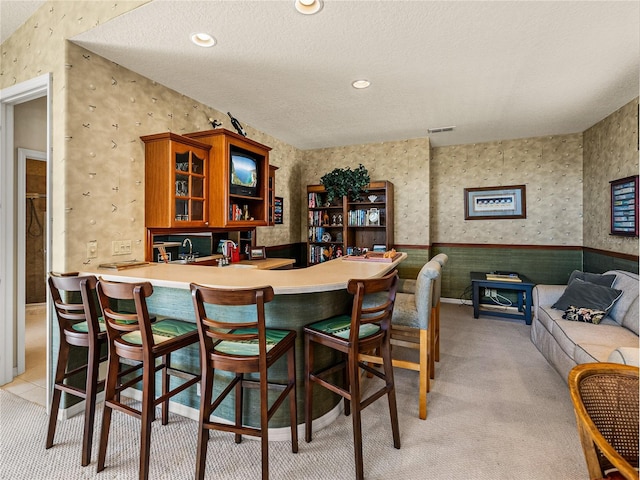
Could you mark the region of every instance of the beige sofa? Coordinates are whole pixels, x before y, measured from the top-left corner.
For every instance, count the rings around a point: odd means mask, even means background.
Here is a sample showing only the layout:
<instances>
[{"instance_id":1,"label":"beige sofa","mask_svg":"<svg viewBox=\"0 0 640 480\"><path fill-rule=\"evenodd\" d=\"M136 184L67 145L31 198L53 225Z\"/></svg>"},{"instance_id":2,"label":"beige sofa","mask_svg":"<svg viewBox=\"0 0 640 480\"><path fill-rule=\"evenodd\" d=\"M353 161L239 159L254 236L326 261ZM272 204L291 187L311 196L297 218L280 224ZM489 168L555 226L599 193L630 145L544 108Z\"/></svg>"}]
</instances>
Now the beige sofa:
<instances>
[{"instance_id":1,"label":"beige sofa","mask_svg":"<svg viewBox=\"0 0 640 480\"><path fill-rule=\"evenodd\" d=\"M605 317L597 324L566 320L562 318L564 311L552 307L564 293L568 285L537 285L533 290L533 318L531 330L531 340L547 360L560 374L566 381L570 370L577 364L596 362L612 362L639 366L639 326L640 322L639 301L639 283L637 274L619 270L604 272L616 277L611 287L617 290L622 290L622 294Z\"/></svg>"}]
</instances>

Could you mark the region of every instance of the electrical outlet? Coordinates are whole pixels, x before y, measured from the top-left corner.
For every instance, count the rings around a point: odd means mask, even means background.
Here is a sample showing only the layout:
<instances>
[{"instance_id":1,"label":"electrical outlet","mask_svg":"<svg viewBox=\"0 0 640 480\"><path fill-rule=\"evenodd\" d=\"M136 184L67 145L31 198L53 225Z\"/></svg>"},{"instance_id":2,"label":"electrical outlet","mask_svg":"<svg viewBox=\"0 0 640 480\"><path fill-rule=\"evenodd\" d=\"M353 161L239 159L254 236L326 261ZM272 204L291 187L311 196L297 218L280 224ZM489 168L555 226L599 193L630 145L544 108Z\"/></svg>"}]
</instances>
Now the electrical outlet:
<instances>
[{"instance_id":1,"label":"electrical outlet","mask_svg":"<svg viewBox=\"0 0 640 480\"><path fill-rule=\"evenodd\" d=\"M112 256L119 255L128 255L132 253L132 247L131 240L122 240L118 241L112 241Z\"/></svg>"},{"instance_id":2,"label":"electrical outlet","mask_svg":"<svg viewBox=\"0 0 640 480\"><path fill-rule=\"evenodd\" d=\"M87 243L87 255L86 255L88 259L95 258L97 258L97 254L98 246L97 240L92 240Z\"/></svg>"},{"instance_id":3,"label":"electrical outlet","mask_svg":"<svg viewBox=\"0 0 640 480\"><path fill-rule=\"evenodd\" d=\"M201 395L201 383L199 382L197 383L196 384L196 394L199 398Z\"/></svg>"}]
</instances>

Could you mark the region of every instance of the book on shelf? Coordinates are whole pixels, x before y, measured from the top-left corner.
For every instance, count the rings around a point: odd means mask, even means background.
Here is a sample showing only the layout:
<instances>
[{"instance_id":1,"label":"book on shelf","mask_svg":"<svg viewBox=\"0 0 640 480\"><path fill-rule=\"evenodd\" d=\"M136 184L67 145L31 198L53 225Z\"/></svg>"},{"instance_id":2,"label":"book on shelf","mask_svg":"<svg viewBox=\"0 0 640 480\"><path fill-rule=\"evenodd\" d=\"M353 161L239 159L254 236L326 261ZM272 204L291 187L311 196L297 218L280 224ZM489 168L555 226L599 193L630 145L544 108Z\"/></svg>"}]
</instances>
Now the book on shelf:
<instances>
[{"instance_id":1,"label":"book on shelf","mask_svg":"<svg viewBox=\"0 0 640 480\"><path fill-rule=\"evenodd\" d=\"M308 207L311 208L318 208L323 206L322 199L322 197L317 193L310 192L308 195Z\"/></svg>"},{"instance_id":2,"label":"book on shelf","mask_svg":"<svg viewBox=\"0 0 640 480\"><path fill-rule=\"evenodd\" d=\"M486 279L492 281L501 281L508 282L521 283L522 281L518 276L517 274L486 274Z\"/></svg>"}]
</instances>

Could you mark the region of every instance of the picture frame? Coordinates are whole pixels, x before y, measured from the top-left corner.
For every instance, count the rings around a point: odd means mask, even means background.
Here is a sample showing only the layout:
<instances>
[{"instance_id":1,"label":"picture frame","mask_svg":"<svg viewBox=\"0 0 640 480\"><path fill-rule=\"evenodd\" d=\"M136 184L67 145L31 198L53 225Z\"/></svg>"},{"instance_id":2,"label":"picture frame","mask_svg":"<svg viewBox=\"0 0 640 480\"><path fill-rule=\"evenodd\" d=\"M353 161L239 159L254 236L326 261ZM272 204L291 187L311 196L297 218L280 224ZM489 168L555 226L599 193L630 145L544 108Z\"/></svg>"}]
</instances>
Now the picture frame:
<instances>
[{"instance_id":1,"label":"picture frame","mask_svg":"<svg viewBox=\"0 0 640 480\"><path fill-rule=\"evenodd\" d=\"M274 213L273 211L274 219L274 224L283 224L283 197L274 197Z\"/></svg>"},{"instance_id":2,"label":"picture frame","mask_svg":"<svg viewBox=\"0 0 640 480\"><path fill-rule=\"evenodd\" d=\"M464 188L464 216L465 220L509 219L522 219L526 218L526 185L513 185L511 186L500 186L490 187L468 188Z\"/></svg>"},{"instance_id":3,"label":"picture frame","mask_svg":"<svg viewBox=\"0 0 640 480\"><path fill-rule=\"evenodd\" d=\"M637 175L614 180L610 182L611 196L611 227L610 231L611 235L638 237L639 232L638 221L639 200L638 187L638 180L639 176Z\"/></svg>"},{"instance_id":4,"label":"picture frame","mask_svg":"<svg viewBox=\"0 0 640 480\"><path fill-rule=\"evenodd\" d=\"M249 260L259 260L266 259L266 250L264 246L254 246L249 248Z\"/></svg>"}]
</instances>

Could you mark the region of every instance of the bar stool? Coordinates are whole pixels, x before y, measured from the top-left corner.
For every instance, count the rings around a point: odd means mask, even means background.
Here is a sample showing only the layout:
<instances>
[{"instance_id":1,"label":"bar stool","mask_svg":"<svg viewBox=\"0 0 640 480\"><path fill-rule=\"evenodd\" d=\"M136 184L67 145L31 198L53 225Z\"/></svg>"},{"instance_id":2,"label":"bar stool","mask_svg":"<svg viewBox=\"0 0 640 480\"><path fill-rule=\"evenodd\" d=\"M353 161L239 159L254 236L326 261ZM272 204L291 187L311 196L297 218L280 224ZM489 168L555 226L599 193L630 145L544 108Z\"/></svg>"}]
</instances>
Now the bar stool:
<instances>
[{"instance_id":1,"label":"bar stool","mask_svg":"<svg viewBox=\"0 0 640 480\"><path fill-rule=\"evenodd\" d=\"M430 365L430 378L435 379L435 363L440 361L440 302L442 283L442 272L435 278L432 300L432 314L434 328L432 349L433 355L433 359ZM439 263L442 271L443 270L448 260L448 255L441 253L434 256L431 260Z\"/></svg>"},{"instance_id":2,"label":"bar stool","mask_svg":"<svg viewBox=\"0 0 640 480\"><path fill-rule=\"evenodd\" d=\"M45 447L49 450L53 445L61 396L63 392L85 400L83 437L82 442L82 466L88 465L91 461L92 442L97 391L105 382L98 380L98 371L100 363L107 360L106 356L100 356L101 346L107 342L106 329L98 321L96 302L94 297L97 280L95 276L80 276L76 273L61 274L51 272L48 279L49 288L55 310L59 331L59 350L49 422ZM87 362L68 371L71 346L87 348ZM77 387L64 382L69 379L85 373L86 377L84 388ZM61 297L65 294L65 300ZM76 303L70 301L75 299Z\"/></svg>"},{"instance_id":3,"label":"bar stool","mask_svg":"<svg viewBox=\"0 0 640 480\"><path fill-rule=\"evenodd\" d=\"M415 293L398 293L395 300L395 305L391 321L391 343L394 347L401 347L419 350L417 362L393 357L393 366L419 372L419 418L423 420L427 418L427 394L429 390L430 369L433 364L434 329L432 308L435 282L440 275L440 264L435 261L429 261L421 269L415 281ZM374 364L380 364L384 360L377 354L360 354L362 359ZM364 304L369 307L369 298Z\"/></svg>"},{"instance_id":4,"label":"bar stool","mask_svg":"<svg viewBox=\"0 0 640 480\"><path fill-rule=\"evenodd\" d=\"M352 279L348 282L347 291L354 296L351 315L342 315L304 326L305 354L305 441L312 442L313 385L317 384L343 397L345 404L345 415L352 414L355 458L356 479L360 480L364 478L361 418L361 411L369 405L386 394L389 405L394 448L400 449L400 440L391 354L390 331L398 280L397 270L383 277L375 279ZM314 350L316 344L330 348L342 353L343 359L338 363L317 371L314 370ZM384 381L384 385L363 400L360 384L360 368ZM365 364L361 352L380 351L382 358L382 372ZM344 385L338 385L333 379L333 373L343 371ZM367 294L372 301L363 308L363 301ZM386 295L370 295L386 291Z\"/></svg>"},{"instance_id":5,"label":"bar stool","mask_svg":"<svg viewBox=\"0 0 640 480\"><path fill-rule=\"evenodd\" d=\"M114 409L141 419L140 463L139 472L139 479L147 479L149 474L151 426L155 418L155 407L160 403L162 407L162 425L168 424L168 413L169 399L198 382L200 376L171 368L171 353L198 342L197 328L195 324L174 319L166 319L151 323L145 300L154 292L151 283L119 283L109 282L101 279L97 284L98 296L105 320L109 350L109 357L97 471L104 470L112 413ZM142 405L140 411L121 401L120 395L123 390L136 384L142 380ZM142 367L142 374L134 378L119 382L119 368L120 360L136 363ZM162 378L161 385L162 394L157 398L155 373L161 371ZM170 389L170 376L177 376L186 380L174 389ZM157 366L156 359L162 359Z\"/></svg>"},{"instance_id":6,"label":"bar stool","mask_svg":"<svg viewBox=\"0 0 640 480\"><path fill-rule=\"evenodd\" d=\"M201 383L201 399L196 467L196 479L203 479L205 475L207 449L210 429L235 433L235 443L240 443L244 434L260 437L262 449L262 479L267 480L269 475L268 442L268 421L288 396L293 454L298 452L295 359L296 331L265 328L265 304L273 300L274 292L270 286L252 289L218 289L190 284L196 314L200 345ZM258 388L260 393L260 428L243 425L243 388ZM209 418L231 391L235 391L235 424L231 425L214 421ZM287 355L287 383L276 383L268 380L268 370L275 362ZM217 397L213 399L214 370L232 372L236 375ZM268 389L280 391L269 407ZM254 372L259 373L259 380L245 379L244 374ZM243 307L249 307L254 313Z\"/></svg>"}]
</instances>

